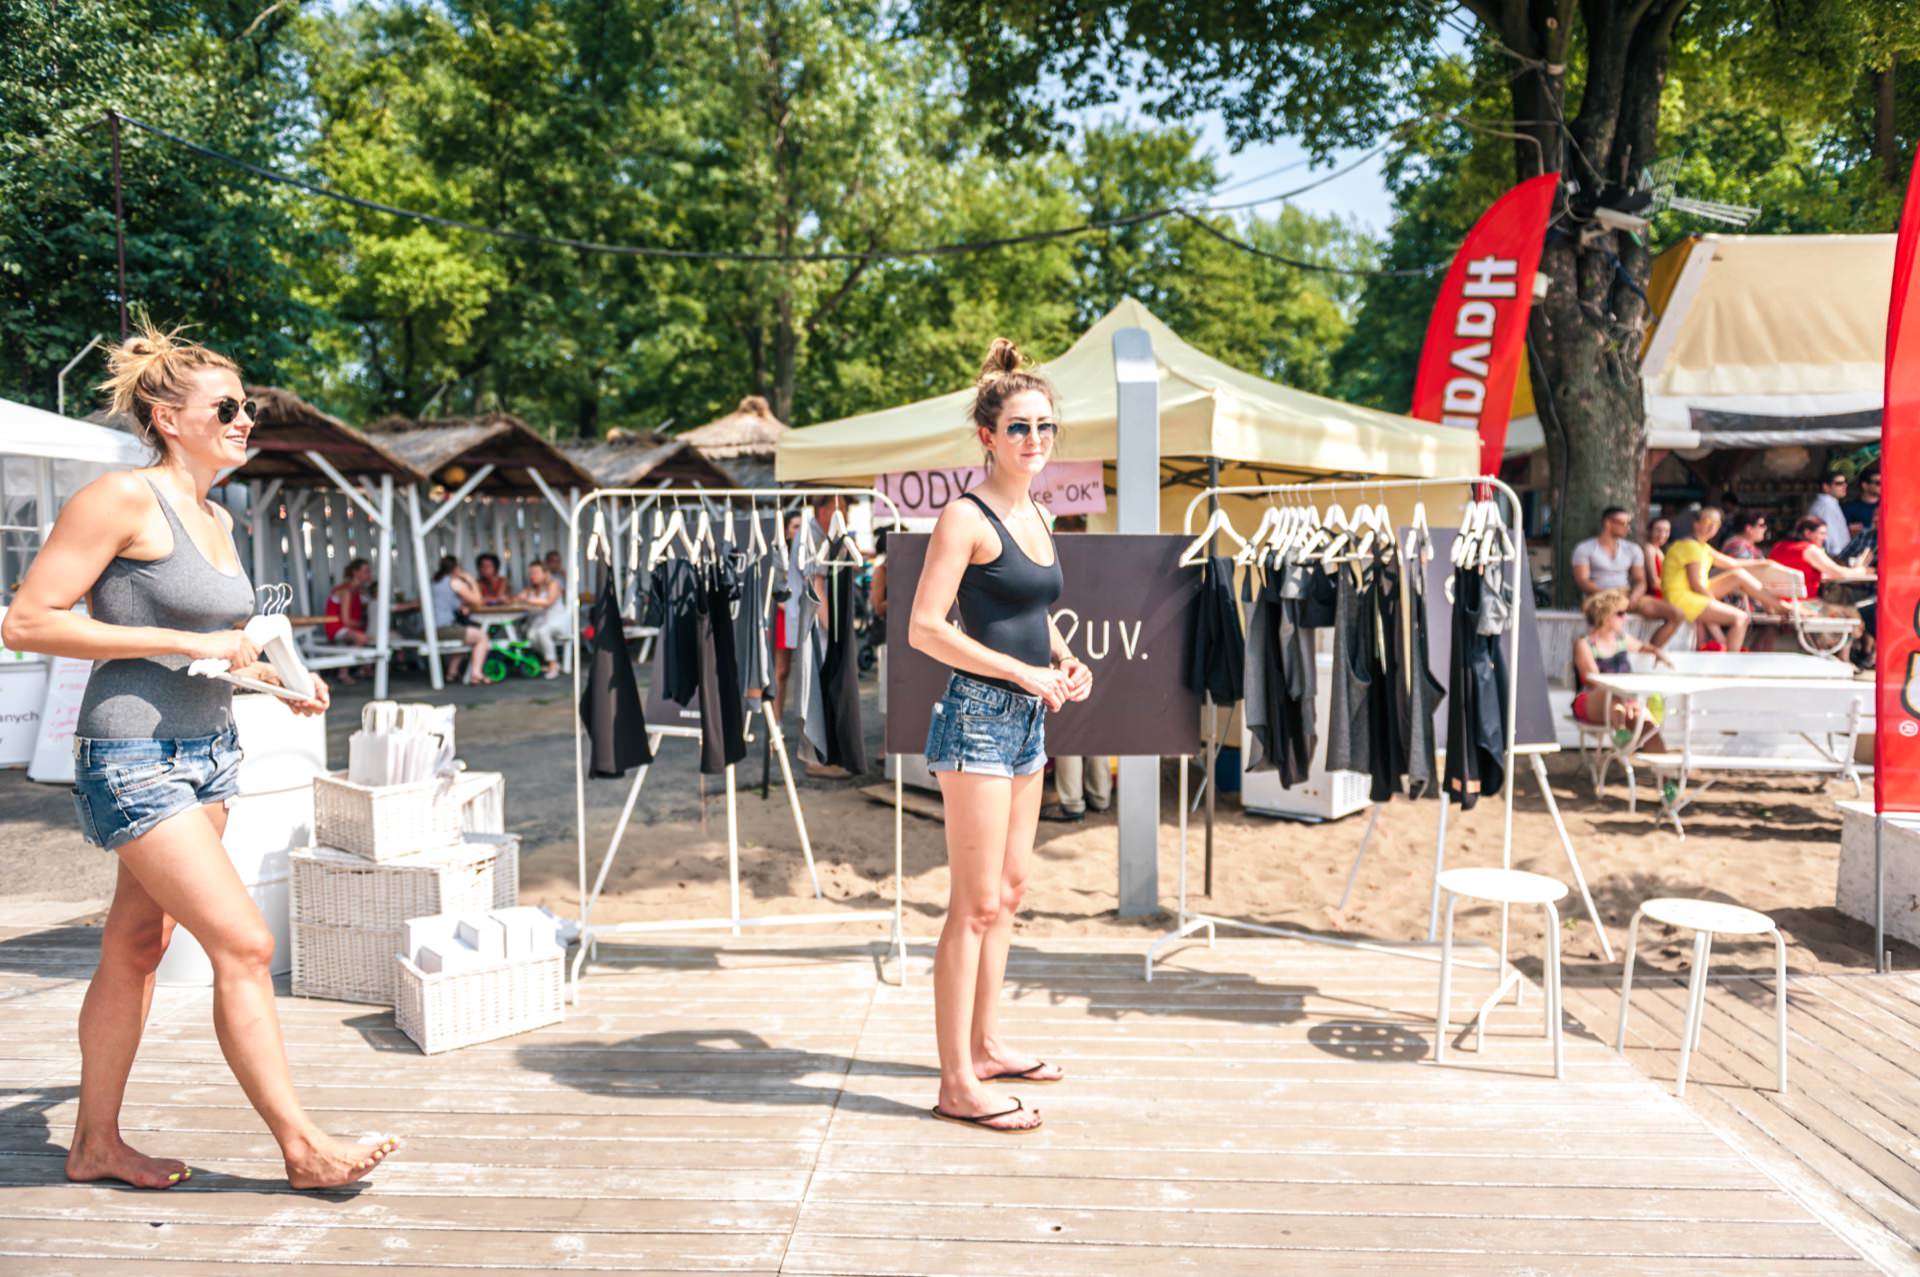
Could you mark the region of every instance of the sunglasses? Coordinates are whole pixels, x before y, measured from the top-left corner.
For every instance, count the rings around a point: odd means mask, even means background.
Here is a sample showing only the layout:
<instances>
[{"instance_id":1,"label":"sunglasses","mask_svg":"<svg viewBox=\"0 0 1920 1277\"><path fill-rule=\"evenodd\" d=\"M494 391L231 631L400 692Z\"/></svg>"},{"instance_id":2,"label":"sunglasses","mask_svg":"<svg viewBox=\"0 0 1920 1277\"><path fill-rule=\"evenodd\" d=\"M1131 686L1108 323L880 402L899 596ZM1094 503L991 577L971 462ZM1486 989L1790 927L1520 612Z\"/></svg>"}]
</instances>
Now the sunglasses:
<instances>
[{"instance_id":1,"label":"sunglasses","mask_svg":"<svg viewBox=\"0 0 1920 1277\"><path fill-rule=\"evenodd\" d=\"M1049 439L1057 437L1059 430L1059 422L1052 420L1031 421L1016 419L1005 423L1002 429L1008 438L1016 440L1023 440L1034 434L1043 439Z\"/></svg>"},{"instance_id":2,"label":"sunglasses","mask_svg":"<svg viewBox=\"0 0 1920 1277\"><path fill-rule=\"evenodd\" d=\"M257 421L257 410L255 401L249 399L243 402L230 397L222 397L213 406L218 421L223 425L231 423L240 412L244 411L250 421Z\"/></svg>"}]
</instances>

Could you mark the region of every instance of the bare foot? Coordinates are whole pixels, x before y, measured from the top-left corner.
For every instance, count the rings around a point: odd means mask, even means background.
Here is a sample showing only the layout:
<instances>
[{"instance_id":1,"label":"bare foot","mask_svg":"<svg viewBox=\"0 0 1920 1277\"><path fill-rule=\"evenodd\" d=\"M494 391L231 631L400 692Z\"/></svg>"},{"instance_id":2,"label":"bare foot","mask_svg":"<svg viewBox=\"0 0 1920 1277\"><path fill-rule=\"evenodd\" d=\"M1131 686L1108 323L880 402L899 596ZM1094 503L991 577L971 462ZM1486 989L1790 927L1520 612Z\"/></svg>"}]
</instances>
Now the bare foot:
<instances>
[{"instance_id":1,"label":"bare foot","mask_svg":"<svg viewBox=\"0 0 1920 1277\"><path fill-rule=\"evenodd\" d=\"M117 1180L140 1188L166 1189L188 1181L192 1172L182 1161L145 1156L116 1136L109 1140L76 1140L65 1163L65 1177L74 1182Z\"/></svg>"},{"instance_id":2,"label":"bare foot","mask_svg":"<svg viewBox=\"0 0 1920 1277\"><path fill-rule=\"evenodd\" d=\"M312 1142L285 1150L288 1181L295 1189L314 1189L340 1187L355 1182L370 1172L387 1156L398 1148L398 1140L389 1138L362 1145L353 1145L322 1136Z\"/></svg>"},{"instance_id":3,"label":"bare foot","mask_svg":"<svg viewBox=\"0 0 1920 1277\"><path fill-rule=\"evenodd\" d=\"M1064 1075L1061 1067L1016 1052L986 1048L975 1051L974 1062L975 1075L982 1081L999 1079L1045 1083L1062 1081Z\"/></svg>"},{"instance_id":4,"label":"bare foot","mask_svg":"<svg viewBox=\"0 0 1920 1277\"><path fill-rule=\"evenodd\" d=\"M936 1109L936 1115L959 1121L973 1120L972 1124L993 1130L1022 1131L1038 1128L1042 1121L1039 1110L1027 1108L1016 1099L1004 1100L976 1087L965 1093L951 1093L943 1087Z\"/></svg>"}]
</instances>

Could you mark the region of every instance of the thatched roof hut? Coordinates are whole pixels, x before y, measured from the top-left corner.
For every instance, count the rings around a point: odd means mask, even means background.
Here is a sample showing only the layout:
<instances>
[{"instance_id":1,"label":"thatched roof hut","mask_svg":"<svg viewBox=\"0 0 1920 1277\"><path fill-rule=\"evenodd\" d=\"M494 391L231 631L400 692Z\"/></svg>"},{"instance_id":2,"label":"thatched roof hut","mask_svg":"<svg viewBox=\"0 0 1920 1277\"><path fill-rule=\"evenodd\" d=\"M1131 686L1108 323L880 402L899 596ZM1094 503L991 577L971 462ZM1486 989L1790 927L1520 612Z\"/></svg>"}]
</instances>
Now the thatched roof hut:
<instances>
[{"instance_id":1,"label":"thatched roof hut","mask_svg":"<svg viewBox=\"0 0 1920 1277\"><path fill-rule=\"evenodd\" d=\"M422 481L427 477L390 446L390 441L378 439L326 413L286 389L268 386L251 386L244 392L257 403L258 413L248 447L258 452L238 473L244 480L280 479L298 484L333 482L304 454L317 453L344 476L391 475L401 485Z\"/></svg>"},{"instance_id":2,"label":"thatched roof hut","mask_svg":"<svg viewBox=\"0 0 1920 1277\"><path fill-rule=\"evenodd\" d=\"M534 469L556 492L572 486L587 490L596 485L591 474L522 420L506 413L492 413L480 417L427 419L388 418L371 426L370 433L417 470L451 488L463 483L482 464L496 467L474 491L494 495L532 496L541 493L526 471Z\"/></svg>"},{"instance_id":3,"label":"thatched roof hut","mask_svg":"<svg viewBox=\"0 0 1920 1277\"><path fill-rule=\"evenodd\" d=\"M670 438L650 433L613 429L602 439L562 443L559 447L582 468L590 472L600 487L654 487L662 484L682 488L727 488L735 486L732 473L704 456L684 438Z\"/></svg>"},{"instance_id":4,"label":"thatched roof hut","mask_svg":"<svg viewBox=\"0 0 1920 1277\"><path fill-rule=\"evenodd\" d=\"M756 394L742 399L733 412L706 424L684 432L677 437L690 444L709 460L724 463L742 486L774 487L773 464L779 441L790 428L773 416L768 400Z\"/></svg>"}]
</instances>

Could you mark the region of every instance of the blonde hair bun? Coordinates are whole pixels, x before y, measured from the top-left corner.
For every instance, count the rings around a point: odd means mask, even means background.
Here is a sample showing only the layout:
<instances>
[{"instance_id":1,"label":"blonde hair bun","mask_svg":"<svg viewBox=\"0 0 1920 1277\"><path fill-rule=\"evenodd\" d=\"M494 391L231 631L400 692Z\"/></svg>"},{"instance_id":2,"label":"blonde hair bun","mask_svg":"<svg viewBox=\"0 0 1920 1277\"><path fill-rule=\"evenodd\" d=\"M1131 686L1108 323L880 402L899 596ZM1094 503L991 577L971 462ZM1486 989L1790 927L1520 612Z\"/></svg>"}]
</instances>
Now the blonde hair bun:
<instances>
[{"instance_id":1,"label":"blonde hair bun","mask_svg":"<svg viewBox=\"0 0 1920 1277\"><path fill-rule=\"evenodd\" d=\"M143 440L158 447L161 442L152 429L151 410L155 404L181 406L190 387L190 375L209 368L239 373L232 360L195 342L180 339L184 326L164 331L154 325L145 313L135 310L135 332L125 340L108 348L108 377L98 387L109 395L109 410L116 415L131 414L141 427Z\"/></svg>"}]
</instances>

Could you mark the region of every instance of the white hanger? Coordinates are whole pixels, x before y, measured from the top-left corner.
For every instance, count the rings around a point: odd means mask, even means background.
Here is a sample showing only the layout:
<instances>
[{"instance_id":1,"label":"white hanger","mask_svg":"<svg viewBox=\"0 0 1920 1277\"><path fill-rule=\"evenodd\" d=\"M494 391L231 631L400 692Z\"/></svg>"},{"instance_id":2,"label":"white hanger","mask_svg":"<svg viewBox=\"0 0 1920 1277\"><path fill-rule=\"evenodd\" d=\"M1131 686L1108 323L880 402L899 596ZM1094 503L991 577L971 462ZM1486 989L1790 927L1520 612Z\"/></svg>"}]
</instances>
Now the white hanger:
<instances>
[{"instance_id":1,"label":"white hanger","mask_svg":"<svg viewBox=\"0 0 1920 1277\"><path fill-rule=\"evenodd\" d=\"M864 566L866 560L848 529L844 511L836 508L830 518L822 543L823 556L814 559L817 566ZM827 557L839 553L843 549L851 558Z\"/></svg>"},{"instance_id":2,"label":"white hanger","mask_svg":"<svg viewBox=\"0 0 1920 1277\"><path fill-rule=\"evenodd\" d=\"M770 549L761 521L758 505L750 505L748 513L748 549L750 554L756 557L764 556Z\"/></svg>"},{"instance_id":3,"label":"white hanger","mask_svg":"<svg viewBox=\"0 0 1920 1277\"><path fill-rule=\"evenodd\" d=\"M1178 561L1178 566L1195 566L1209 554L1212 541L1216 534L1223 533L1244 551L1248 543L1235 532L1224 510L1216 508L1201 532L1183 552Z\"/></svg>"},{"instance_id":4,"label":"white hanger","mask_svg":"<svg viewBox=\"0 0 1920 1277\"><path fill-rule=\"evenodd\" d=\"M1249 564L1257 561L1268 547L1269 538L1277 532L1283 520L1283 513L1278 507L1270 506L1264 510L1260 521L1235 558L1236 563Z\"/></svg>"},{"instance_id":5,"label":"white hanger","mask_svg":"<svg viewBox=\"0 0 1920 1277\"><path fill-rule=\"evenodd\" d=\"M607 529L604 509L596 504L591 531L586 551L588 561L597 557L611 567L612 542Z\"/></svg>"}]
</instances>

